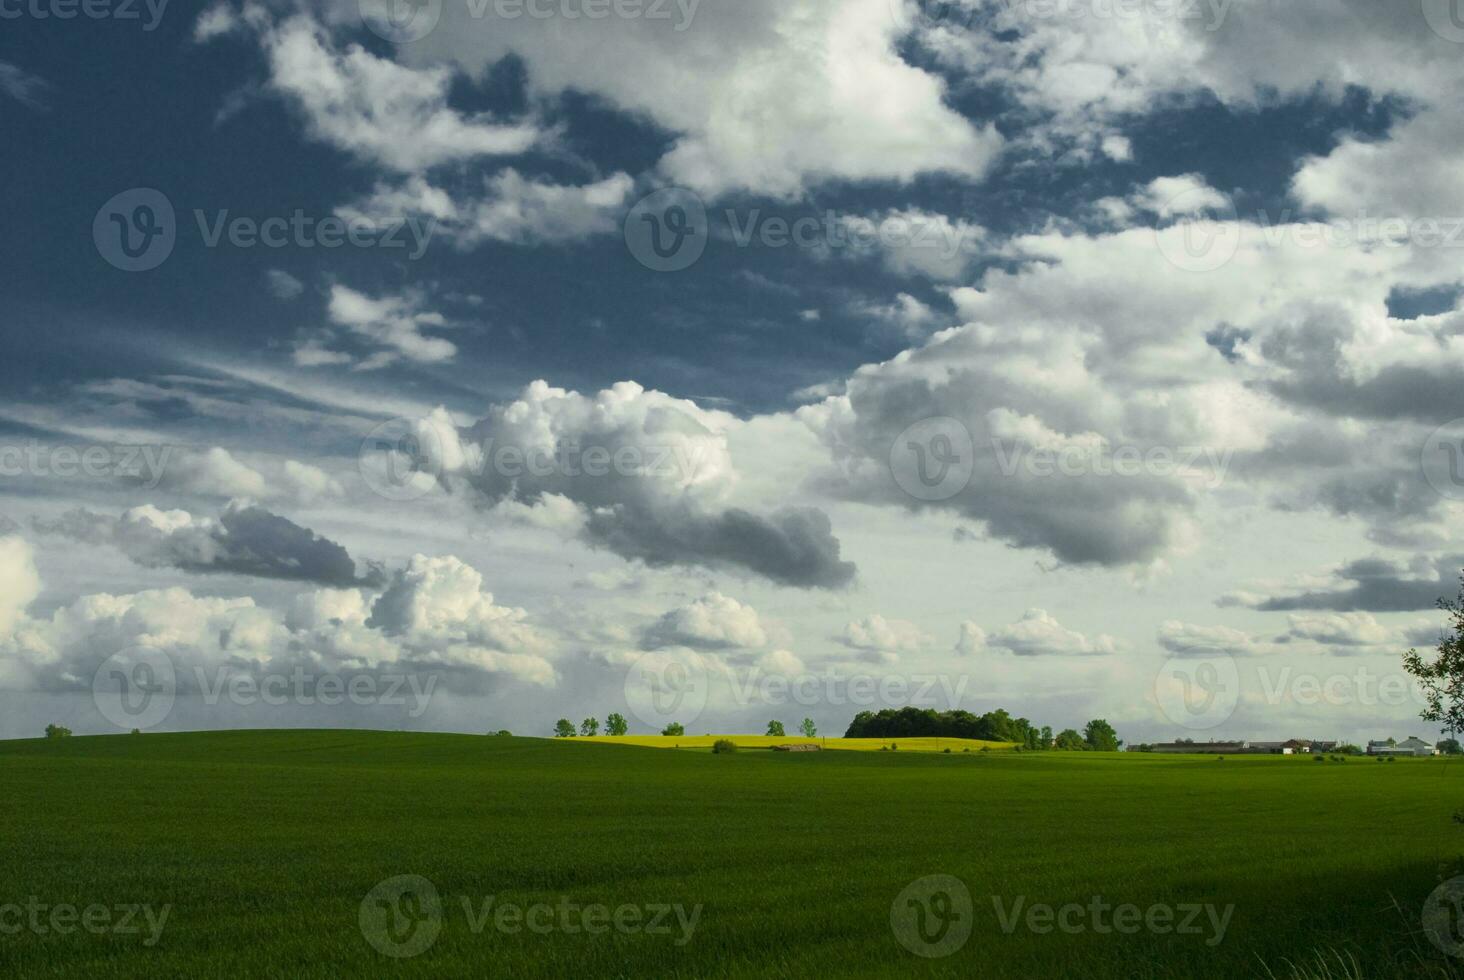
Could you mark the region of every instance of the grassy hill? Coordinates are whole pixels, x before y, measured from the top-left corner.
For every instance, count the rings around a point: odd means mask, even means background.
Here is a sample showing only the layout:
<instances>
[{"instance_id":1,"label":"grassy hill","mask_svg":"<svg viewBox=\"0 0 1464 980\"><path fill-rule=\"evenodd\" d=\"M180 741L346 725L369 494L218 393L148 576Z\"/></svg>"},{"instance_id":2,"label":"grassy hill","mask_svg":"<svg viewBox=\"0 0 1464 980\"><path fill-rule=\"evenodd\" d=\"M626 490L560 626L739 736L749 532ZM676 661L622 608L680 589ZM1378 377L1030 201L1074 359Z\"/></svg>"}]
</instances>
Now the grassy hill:
<instances>
[{"instance_id":1,"label":"grassy hill","mask_svg":"<svg viewBox=\"0 0 1464 980\"><path fill-rule=\"evenodd\" d=\"M1368 976L1441 976L1442 957L1416 935L1420 907L1441 876L1458 872L1464 833L1449 817L1464 801L1464 768L1441 760L1317 764L1296 758L1215 759L1074 753L744 752L722 756L566 741L419 734L257 731L0 742L0 930L9 904L171 907L156 946L135 935L0 933L0 977L697 976L1257 977L1319 947L1355 953ZM1096 895L1109 904L1234 907L1222 940L1205 935L1003 929L1014 903L1088 903ZM931 874L959 877L972 895L970 938L949 958L923 959L901 945L892 926L892 906L910 884ZM697 909L694 931L511 932L480 915L488 895L497 906L635 906ZM404 874L428 878L442 901L435 941L416 958L388 959L369 943L361 921L378 884ZM425 914L420 904L401 904L409 936Z\"/></svg>"}]
</instances>

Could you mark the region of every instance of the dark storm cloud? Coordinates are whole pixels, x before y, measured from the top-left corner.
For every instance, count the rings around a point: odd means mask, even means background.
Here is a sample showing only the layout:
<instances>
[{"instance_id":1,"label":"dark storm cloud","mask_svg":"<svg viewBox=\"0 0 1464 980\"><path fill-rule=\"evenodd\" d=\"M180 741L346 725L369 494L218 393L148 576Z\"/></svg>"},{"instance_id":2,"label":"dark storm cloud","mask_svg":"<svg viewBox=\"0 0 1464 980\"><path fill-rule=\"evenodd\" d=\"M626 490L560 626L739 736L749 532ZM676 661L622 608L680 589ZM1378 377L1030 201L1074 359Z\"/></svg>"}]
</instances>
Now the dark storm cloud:
<instances>
[{"instance_id":1,"label":"dark storm cloud","mask_svg":"<svg viewBox=\"0 0 1464 980\"><path fill-rule=\"evenodd\" d=\"M781 584L805 588L837 589L851 584L857 571L853 563L840 560L840 543L833 534L829 517L817 508L789 508L764 516L736 508L713 514L648 512L626 505L594 513L585 529L589 541L626 558L638 560L652 567L697 565L734 572L750 572Z\"/></svg>"},{"instance_id":2,"label":"dark storm cloud","mask_svg":"<svg viewBox=\"0 0 1464 980\"><path fill-rule=\"evenodd\" d=\"M1403 612L1436 608L1440 599L1451 596L1456 592L1460 570L1464 565L1464 553L1434 558L1419 556L1407 565L1378 558L1356 560L1343 566L1335 573L1340 582L1338 588L1244 601L1234 598L1223 599L1220 605L1245 605L1264 611L1324 610L1332 611Z\"/></svg>"},{"instance_id":3,"label":"dark storm cloud","mask_svg":"<svg viewBox=\"0 0 1464 980\"><path fill-rule=\"evenodd\" d=\"M373 586L381 581L381 570L371 566L364 575L358 575L355 561L343 546L256 505L229 506L217 521L195 519L181 512L162 512L140 507L115 518L80 509L69 512L58 520L33 522L38 533L58 535L89 543L113 545L142 567L173 568L197 574L232 574L340 587Z\"/></svg>"}]
</instances>

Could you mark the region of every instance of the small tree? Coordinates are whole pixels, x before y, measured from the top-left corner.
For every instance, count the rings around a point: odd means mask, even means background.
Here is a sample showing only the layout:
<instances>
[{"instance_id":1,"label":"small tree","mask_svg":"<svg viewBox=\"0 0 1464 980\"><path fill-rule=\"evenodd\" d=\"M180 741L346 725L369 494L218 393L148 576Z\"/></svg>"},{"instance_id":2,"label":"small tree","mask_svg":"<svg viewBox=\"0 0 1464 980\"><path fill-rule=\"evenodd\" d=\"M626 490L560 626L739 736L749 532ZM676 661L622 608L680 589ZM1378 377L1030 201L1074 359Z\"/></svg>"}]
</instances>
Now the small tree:
<instances>
[{"instance_id":1,"label":"small tree","mask_svg":"<svg viewBox=\"0 0 1464 980\"><path fill-rule=\"evenodd\" d=\"M575 737L576 731L575 727L571 721L565 718L561 718L556 723L554 729L554 734L556 738L571 738Z\"/></svg>"},{"instance_id":2,"label":"small tree","mask_svg":"<svg viewBox=\"0 0 1464 980\"><path fill-rule=\"evenodd\" d=\"M785 731L783 723L777 720L773 720L768 722L767 732L767 736L781 737L785 737Z\"/></svg>"},{"instance_id":3,"label":"small tree","mask_svg":"<svg viewBox=\"0 0 1464 980\"><path fill-rule=\"evenodd\" d=\"M72 731L68 728L52 724L48 724L45 729L45 738L52 739L72 736Z\"/></svg>"},{"instance_id":4,"label":"small tree","mask_svg":"<svg viewBox=\"0 0 1464 980\"><path fill-rule=\"evenodd\" d=\"M1416 650L1410 649L1403 659L1405 669L1419 679L1425 702L1425 708L1420 717L1424 720L1437 723L1450 735L1464 731L1464 575L1462 575L1458 599L1441 598L1437 605L1450 619L1449 632L1440 638L1435 659L1425 660Z\"/></svg>"},{"instance_id":5,"label":"small tree","mask_svg":"<svg viewBox=\"0 0 1464 980\"><path fill-rule=\"evenodd\" d=\"M607 716L604 727L606 735L613 736L625 736L628 732L628 723L624 716L618 713L612 713Z\"/></svg>"},{"instance_id":6,"label":"small tree","mask_svg":"<svg viewBox=\"0 0 1464 980\"><path fill-rule=\"evenodd\" d=\"M1096 719L1089 722L1085 729L1084 739L1090 749L1094 751L1117 751L1123 743L1117 737L1116 731L1106 720Z\"/></svg>"},{"instance_id":7,"label":"small tree","mask_svg":"<svg viewBox=\"0 0 1464 980\"><path fill-rule=\"evenodd\" d=\"M817 729L815 724L811 719L806 717L800 724L800 730L803 736L809 738L817 737Z\"/></svg>"},{"instance_id":8,"label":"small tree","mask_svg":"<svg viewBox=\"0 0 1464 980\"><path fill-rule=\"evenodd\" d=\"M1449 738L1439 742L1437 746L1441 754L1448 755L1457 755L1464 754L1464 750L1457 739Z\"/></svg>"},{"instance_id":9,"label":"small tree","mask_svg":"<svg viewBox=\"0 0 1464 980\"><path fill-rule=\"evenodd\" d=\"M719 739L714 742L712 750L713 754L722 754L735 753L737 750L737 745L731 739Z\"/></svg>"},{"instance_id":10,"label":"small tree","mask_svg":"<svg viewBox=\"0 0 1464 980\"><path fill-rule=\"evenodd\" d=\"M685 732L684 726L677 722L672 722L663 729L662 736L684 736Z\"/></svg>"},{"instance_id":11,"label":"small tree","mask_svg":"<svg viewBox=\"0 0 1464 980\"><path fill-rule=\"evenodd\" d=\"M1056 736L1055 749L1066 751L1080 751L1088 749L1088 745L1081 734L1072 729L1065 729Z\"/></svg>"},{"instance_id":12,"label":"small tree","mask_svg":"<svg viewBox=\"0 0 1464 980\"><path fill-rule=\"evenodd\" d=\"M581 736L590 737L598 735L599 723L597 719L591 717L583 720L581 724L580 732Z\"/></svg>"}]
</instances>

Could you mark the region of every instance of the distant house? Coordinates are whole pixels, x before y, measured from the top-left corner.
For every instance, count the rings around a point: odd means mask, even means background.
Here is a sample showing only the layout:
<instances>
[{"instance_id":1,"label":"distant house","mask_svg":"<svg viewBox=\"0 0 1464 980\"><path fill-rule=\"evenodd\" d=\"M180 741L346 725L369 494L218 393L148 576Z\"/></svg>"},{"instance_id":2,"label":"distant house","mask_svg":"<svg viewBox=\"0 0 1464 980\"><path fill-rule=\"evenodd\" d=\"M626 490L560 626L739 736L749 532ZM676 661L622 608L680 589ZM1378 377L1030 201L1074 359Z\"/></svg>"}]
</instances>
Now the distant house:
<instances>
[{"instance_id":1,"label":"distant house","mask_svg":"<svg viewBox=\"0 0 1464 980\"><path fill-rule=\"evenodd\" d=\"M1415 737L1411 737L1400 743L1392 744L1387 741L1369 741L1367 748L1367 754L1371 756L1386 756L1427 757L1440 754L1439 750L1436 746Z\"/></svg>"},{"instance_id":2,"label":"distant house","mask_svg":"<svg viewBox=\"0 0 1464 980\"><path fill-rule=\"evenodd\" d=\"M1292 739L1285 741L1256 741L1202 742L1184 741L1151 745L1146 750L1156 753L1175 754L1225 754L1234 755L1257 754L1289 755L1331 751L1340 743L1334 741L1316 742L1300 739Z\"/></svg>"}]
</instances>

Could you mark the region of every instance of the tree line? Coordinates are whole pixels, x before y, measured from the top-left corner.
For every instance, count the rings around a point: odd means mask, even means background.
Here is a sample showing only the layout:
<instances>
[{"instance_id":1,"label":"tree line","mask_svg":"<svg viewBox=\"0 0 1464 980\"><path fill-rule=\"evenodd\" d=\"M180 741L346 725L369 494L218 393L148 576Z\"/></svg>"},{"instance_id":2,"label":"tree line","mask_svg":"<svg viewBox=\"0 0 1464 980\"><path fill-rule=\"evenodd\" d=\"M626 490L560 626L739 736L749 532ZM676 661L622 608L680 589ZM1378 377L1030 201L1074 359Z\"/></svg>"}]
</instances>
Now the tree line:
<instances>
[{"instance_id":1,"label":"tree line","mask_svg":"<svg viewBox=\"0 0 1464 980\"><path fill-rule=\"evenodd\" d=\"M1015 743L1031 750L1054 749L1072 751L1116 751L1124 744L1107 720L1095 719L1089 722L1082 733L1070 728L1054 734L1049 726L1036 727L1027 718L1013 717L1002 708L978 716L966 710L938 711L907 706L899 709L884 709L878 712L864 711L856 715L845 734L846 738L944 737Z\"/></svg>"}]
</instances>

